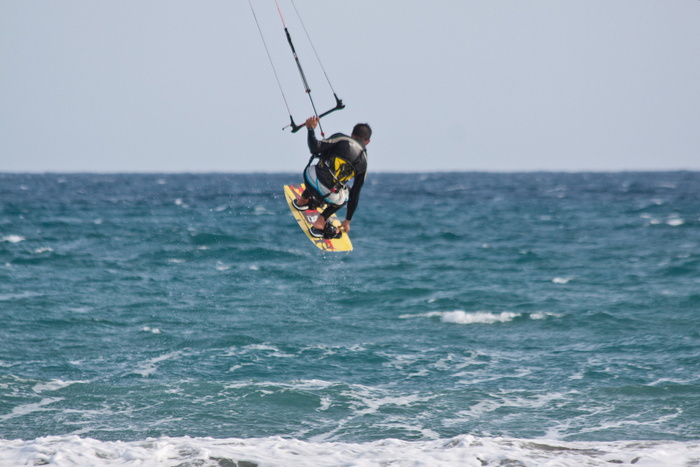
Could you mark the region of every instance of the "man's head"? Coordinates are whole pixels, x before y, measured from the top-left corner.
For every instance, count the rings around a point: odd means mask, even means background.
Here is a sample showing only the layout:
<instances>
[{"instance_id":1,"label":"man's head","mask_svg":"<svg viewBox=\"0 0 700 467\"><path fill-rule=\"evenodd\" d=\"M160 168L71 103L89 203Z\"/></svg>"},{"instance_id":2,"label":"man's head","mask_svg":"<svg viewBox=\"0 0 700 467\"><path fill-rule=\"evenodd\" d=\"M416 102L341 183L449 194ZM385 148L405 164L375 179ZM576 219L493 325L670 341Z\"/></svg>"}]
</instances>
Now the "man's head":
<instances>
[{"instance_id":1,"label":"man's head","mask_svg":"<svg viewBox=\"0 0 700 467\"><path fill-rule=\"evenodd\" d=\"M371 127L366 123L359 123L354 126L351 136L360 139L366 143L364 144L369 144L372 133Z\"/></svg>"}]
</instances>

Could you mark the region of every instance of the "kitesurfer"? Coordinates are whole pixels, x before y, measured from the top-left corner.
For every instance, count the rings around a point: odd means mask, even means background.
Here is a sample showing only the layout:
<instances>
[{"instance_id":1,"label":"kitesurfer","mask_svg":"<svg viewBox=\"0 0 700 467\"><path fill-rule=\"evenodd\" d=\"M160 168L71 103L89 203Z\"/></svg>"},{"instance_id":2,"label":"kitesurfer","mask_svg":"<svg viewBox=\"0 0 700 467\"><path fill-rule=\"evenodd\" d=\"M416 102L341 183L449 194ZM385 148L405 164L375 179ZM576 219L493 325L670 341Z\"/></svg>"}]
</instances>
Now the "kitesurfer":
<instances>
[{"instance_id":1,"label":"kitesurfer","mask_svg":"<svg viewBox=\"0 0 700 467\"><path fill-rule=\"evenodd\" d=\"M327 203L327 205L310 229L310 234L317 238L338 238L343 234L327 220L347 203L346 217L341 226L342 231L349 232L351 221L358 204L361 190L365 180L367 168L367 156L366 147L370 142L372 131L367 123L357 123L349 137L341 133L334 134L329 138L318 141L314 131L320 120L314 116L306 120L305 125L308 130L307 142L313 157L305 169L303 175L306 188L301 197L293 202L295 208L302 211L315 208ZM346 186L350 180L354 180L350 189ZM318 162L312 165L313 158L318 158Z\"/></svg>"}]
</instances>

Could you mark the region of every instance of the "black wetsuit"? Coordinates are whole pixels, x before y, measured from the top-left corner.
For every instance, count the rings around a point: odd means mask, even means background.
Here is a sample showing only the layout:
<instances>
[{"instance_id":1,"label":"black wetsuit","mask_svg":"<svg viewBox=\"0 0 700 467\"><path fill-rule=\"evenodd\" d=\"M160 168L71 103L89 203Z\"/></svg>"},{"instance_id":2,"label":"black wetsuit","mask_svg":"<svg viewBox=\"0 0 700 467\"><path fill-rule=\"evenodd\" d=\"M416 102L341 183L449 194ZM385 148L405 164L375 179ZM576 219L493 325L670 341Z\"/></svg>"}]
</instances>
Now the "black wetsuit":
<instances>
[{"instance_id":1,"label":"black wetsuit","mask_svg":"<svg viewBox=\"0 0 700 467\"><path fill-rule=\"evenodd\" d=\"M308 130L308 145L311 153L320 159L316 173L320 182L325 186L330 188L334 186L335 182L331 173L324 164L335 156L341 157L352 165L355 171L354 181L350 190L347 206L346 219L350 221L357 207L361 190L365 180L367 169L367 156L364 142L356 138L351 138L357 145L352 144L347 136L340 133L335 134L327 139L318 141L312 128ZM329 203L321 215L327 219L343 206L335 205ZM313 197L319 198L320 193L307 193L315 196Z\"/></svg>"}]
</instances>

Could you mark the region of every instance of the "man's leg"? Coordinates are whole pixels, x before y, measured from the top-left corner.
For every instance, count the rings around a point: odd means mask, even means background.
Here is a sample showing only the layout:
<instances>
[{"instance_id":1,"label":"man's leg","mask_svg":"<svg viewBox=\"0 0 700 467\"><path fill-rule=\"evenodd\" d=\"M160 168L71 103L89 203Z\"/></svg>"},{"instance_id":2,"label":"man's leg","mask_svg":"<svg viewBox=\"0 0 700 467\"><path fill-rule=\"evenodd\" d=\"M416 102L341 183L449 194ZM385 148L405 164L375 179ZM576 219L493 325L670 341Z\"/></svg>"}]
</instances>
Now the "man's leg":
<instances>
[{"instance_id":1,"label":"man's leg","mask_svg":"<svg viewBox=\"0 0 700 467\"><path fill-rule=\"evenodd\" d=\"M319 184L316 172L316 166L307 166L303 173L303 177L305 185L305 188L298 201L298 204L302 206L310 204L309 209L314 209L324 204L323 195L315 188Z\"/></svg>"},{"instance_id":2,"label":"man's leg","mask_svg":"<svg viewBox=\"0 0 700 467\"><path fill-rule=\"evenodd\" d=\"M299 205L307 205L314 197L307 188L302 193L298 201Z\"/></svg>"},{"instance_id":3,"label":"man's leg","mask_svg":"<svg viewBox=\"0 0 700 467\"><path fill-rule=\"evenodd\" d=\"M343 206L341 205L335 205L329 203L324 210L319 216L316 221L313 225L314 228L321 230L323 230L328 219Z\"/></svg>"},{"instance_id":4,"label":"man's leg","mask_svg":"<svg viewBox=\"0 0 700 467\"><path fill-rule=\"evenodd\" d=\"M307 210L308 209L315 209L325 204L318 194L311 190L307 188L302 193L299 198L294 202L298 209L304 206L308 206Z\"/></svg>"}]
</instances>

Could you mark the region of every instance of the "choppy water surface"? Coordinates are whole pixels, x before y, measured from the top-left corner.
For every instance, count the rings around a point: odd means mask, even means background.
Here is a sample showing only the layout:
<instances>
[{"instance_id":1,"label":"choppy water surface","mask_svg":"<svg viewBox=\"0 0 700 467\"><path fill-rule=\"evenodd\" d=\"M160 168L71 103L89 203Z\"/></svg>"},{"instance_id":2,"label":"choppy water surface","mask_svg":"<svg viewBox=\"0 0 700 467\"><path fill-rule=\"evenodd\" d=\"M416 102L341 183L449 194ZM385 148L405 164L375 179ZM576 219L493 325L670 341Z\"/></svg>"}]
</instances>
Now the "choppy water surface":
<instances>
[{"instance_id":1,"label":"choppy water surface","mask_svg":"<svg viewBox=\"0 0 700 467\"><path fill-rule=\"evenodd\" d=\"M149 465L233 465L240 461L261 465L465 465L577 465L696 465L700 460L700 172L590 174L375 174L368 181L351 231L355 252L323 255L301 233L284 202L282 184L298 182L299 175L36 175L0 174L0 439L0 465L116 465L139 461Z\"/></svg>"}]
</instances>

